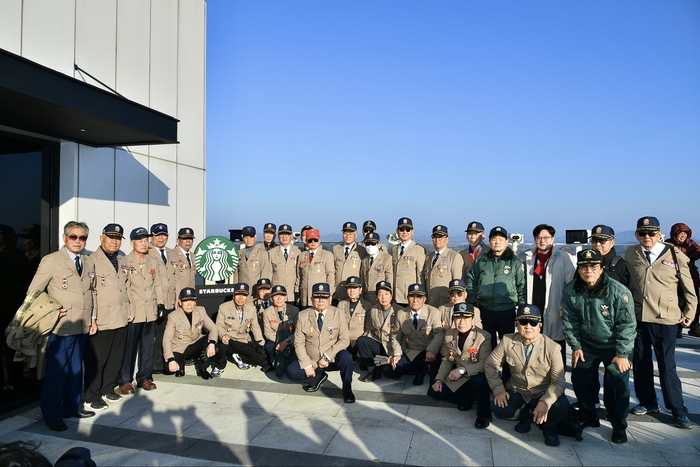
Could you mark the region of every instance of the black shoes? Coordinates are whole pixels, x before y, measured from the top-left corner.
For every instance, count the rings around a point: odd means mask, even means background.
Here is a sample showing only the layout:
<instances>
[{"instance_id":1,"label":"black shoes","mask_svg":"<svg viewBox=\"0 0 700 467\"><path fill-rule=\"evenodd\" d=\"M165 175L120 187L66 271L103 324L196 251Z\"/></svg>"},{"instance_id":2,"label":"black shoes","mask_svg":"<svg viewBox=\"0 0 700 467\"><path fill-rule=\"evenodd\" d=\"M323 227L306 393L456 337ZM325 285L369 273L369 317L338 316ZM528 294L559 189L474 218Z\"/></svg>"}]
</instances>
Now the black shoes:
<instances>
[{"instance_id":1,"label":"black shoes","mask_svg":"<svg viewBox=\"0 0 700 467\"><path fill-rule=\"evenodd\" d=\"M79 412L73 414L65 415L63 416L64 420L66 418L75 418L82 419L89 418L95 416L95 412L83 409Z\"/></svg>"},{"instance_id":2,"label":"black shoes","mask_svg":"<svg viewBox=\"0 0 700 467\"><path fill-rule=\"evenodd\" d=\"M457 407L459 411L467 411L471 410L475 402L475 398L472 396L468 396L465 401L459 403L458 407Z\"/></svg>"},{"instance_id":3,"label":"black shoes","mask_svg":"<svg viewBox=\"0 0 700 467\"><path fill-rule=\"evenodd\" d=\"M557 433L550 429L549 429L544 428L543 431L544 439L544 443L548 446L558 446L560 445L560 441L558 436Z\"/></svg>"},{"instance_id":4,"label":"black shoes","mask_svg":"<svg viewBox=\"0 0 700 467\"><path fill-rule=\"evenodd\" d=\"M600 427L600 422L597 418L596 420L585 420L580 423L581 427L584 428L589 427L596 428Z\"/></svg>"},{"instance_id":5,"label":"black shoes","mask_svg":"<svg viewBox=\"0 0 700 467\"><path fill-rule=\"evenodd\" d=\"M531 425L533 421L531 415L527 413L527 416L523 416L515 427L515 431L521 433L528 433L531 429Z\"/></svg>"},{"instance_id":6,"label":"black shoes","mask_svg":"<svg viewBox=\"0 0 700 467\"><path fill-rule=\"evenodd\" d=\"M419 386L423 385L425 377L425 373L420 373L414 376L413 385L418 386Z\"/></svg>"},{"instance_id":7,"label":"black shoes","mask_svg":"<svg viewBox=\"0 0 700 467\"><path fill-rule=\"evenodd\" d=\"M320 387L322 383L328 379L328 375L324 372L322 376L316 384L312 386L313 385L305 385L303 386L303 390L307 392L317 392Z\"/></svg>"},{"instance_id":8,"label":"black shoes","mask_svg":"<svg viewBox=\"0 0 700 467\"><path fill-rule=\"evenodd\" d=\"M628 440L625 430L613 430L611 441L616 444L623 444L627 442Z\"/></svg>"},{"instance_id":9,"label":"black shoes","mask_svg":"<svg viewBox=\"0 0 700 467\"><path fill-rule=\"evenodd\" d=\"M47 427L52 431L66 431L68 427L67 427L66 423L61 420L62 421L52 422L46 422Z\"/></svg>"},{"instance_id":10,"label":"black shoes","mask_svg":"<svg viewBox=\"0 0 700 467\"><path fill-rule=\"evenodd\" d=\"M382 376L382 372L381 367L375 367L373 371L366 374L359 378L360 381L365 382L372 382L381 378Z\"/></svg>"},{"instance_id":11,"label":"black shoes","mask_svg":"<svg viewBox=\"0 0 700 467\"><path fill-rule=\"evenodd\" d=\"M183 377L185 374L185 370L183 369L179 369L181 370L177 370L174 374L175 374L175 377Z\"/></svg>"},{"instance_id":12,"label":"black shoes","mask_svg":"<svg viewBox=\"0 0 700 467\"><path fill-rule=\"evenodd\" d=\"M350 391L343 394L345 404L346 403L354 403L356 399L352 391Z\"/></svg>"},{"instance_id":13,"label":"black shoes","mask_svg":"<svg viewBox=\"0 0 700 467\"><path fill-rule=\"evenodd\" d=\"M482 429L483 429L487 428L490 424L491 419L484 417L477 417L475 423L475 428Z\"/></svg>"}]
</instances>

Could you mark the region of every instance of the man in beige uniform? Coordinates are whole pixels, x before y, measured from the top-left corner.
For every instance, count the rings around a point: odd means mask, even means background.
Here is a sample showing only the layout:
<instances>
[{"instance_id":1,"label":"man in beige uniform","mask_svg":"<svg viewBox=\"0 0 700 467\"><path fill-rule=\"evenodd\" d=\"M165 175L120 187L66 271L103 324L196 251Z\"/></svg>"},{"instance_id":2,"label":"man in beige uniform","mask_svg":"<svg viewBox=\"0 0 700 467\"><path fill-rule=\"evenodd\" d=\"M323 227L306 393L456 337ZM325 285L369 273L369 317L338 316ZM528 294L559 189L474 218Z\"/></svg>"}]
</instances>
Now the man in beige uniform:
<instances>
[{"instance_id":1,"label":"man in beige uniform","mask_svg":"<svg viewBox=\"0 0 700 467\"><path fill-rule=\"evenodd\" d=\"M155 345L155 352L153 370L153 374L161 374L166 372L167 368L163 356L163 351L162 340L167 320L167 315L174 310L177 296L176 287L175 271L178 267L178 257L176 252L166 246L168 239L168 226L162 223L152 224L150 231L151 235L148 253L150 256L157 260L159 271L162 281L162 286L165 298L165 313L157 319Z\"/></svg>"},{"instance_id":2,"label":"man in beige uniform","mask_svg":"<svg viewBox=\"0 0 700 467\"><path fill-rule=\"evenodd\" d=\"M191 250L195 236L194 231L190 228L185 227L179 230L177 241L178 247L174 248L177 260L177 265L175 268L175 293L178 295L183 288L195 288L196 265L194 251Z\"/></svg>"},{"instance_id":3,"label":"man in beige uniform","mask_svg":"<svg viewBox=\"0 0 700 467\"><path fill-rule=\"evenodd\" d=\"M238 266L234 274L234 282L239 283L246 283L251 291L259 279L264 278L271 278L272 273L269 255L262 244L256 244L257 237L255 228L251 226L247 226L242 229L242 237L245 248L241 248Z\"/></svg>"},{"instance_id":4,"label":"man in beige uniform","mask_svg":"<svg viewBox=\"0 0 700 467\"><path fill-rule=\"evenodd\" d=\"M462 279L463 269L463 260L461 255L447 246L449 241L448 230L446 226L442 225L438 225L433 228L432 235L432 240L435 251L426 258L423 274L428 297L428 304L435 307L449 303L448 284L454 279Z\"/></svg>"},{"instance_id":5,"label":"man in beige uniform","mask_svg":"<svg viewBox=\"0 0 700 467\"><path fill-rule=\"evenodd\" d=\"M334 260L335 282L334 303L347 299L347 297L344 287L346 279L351 276L357 276L362 277L361 267L363 258L367 255L364 247L356 243L357 237L357 225L353 222L345 222L342 229L343 242L333 246L332 252Z\"/></svg>"},{"instance_id":6,"label":"man in beige uniform","mask_svg":"<svg viewBox=\"0 0 700 467\"><path fill-rule=\"evenodd\" d=\"M473 264L477 257L489 251L490 247L483 242L485 238L483 223L473 221L468 224L466 232L466 238L468 242L468 246L459 252L463 259L464 264L462 280L466 281L467 276Z\"/></svg>"},{"instance_id":7,"label":"man in beige uniform","mask_svg":"<svg viewBox=\"0 0 700 467\"><path fill-rule=\"evenodd\" d=\"M272 272L271 281L273 285L282 285L288 293L287 299L290 303L295 301L295 294L298 294L299 284L297 269L299 258L301 251L298 247L292 244L292 227L288 224L281 224L278 230L279 246L273 247L268 251Z\"/></svg>"},{"instance_id":8,"label":"man in beige uniform","mask_svg":"<svg viewBox=\"0 0 700 467\"><path fill-rule=\"evenodd\" d=\"M340 301L337 307L345 313L348 321L350 343L348 350L355 360L357 355L357 351L355 347L357 339L365 333L365 325L368 314L373 304L362 297L362 293L363 287L359 277L353 276L349 276L344 284L348 296L347 300Z\"/></svg>"},{"instance_id":9,"label":"man in beige uniform","mask_svg":"<svg viewBox=\"0 0 700 467\"><path fill-rule=\"evenodd\" d=\"M94 412L84 410L80 405L83 382L83 352L90 328L93 305L94 261L88 256L81 254L85 247L89 231L88 226L81 222L71 221L64 226L63 235L64 246L58 251L43 257L28 289L28 293L35 290L45 290L51 298L62 304L58 322L49 336L46 348L46 366L41 401L41 411L45 422L51 431L64 431L68 428L62 418L74 416L80 418L94 416Z\"/></svg>"},{"instance_id":10,"label":"man in beige uniform","mask_svg":"<svg viewBox=\"0 0 700 467\"><path fill-rule=\"evenodd\" d=\"M364 240L365 248L368 254L362 260L362 274L364 293L364 298L372 303L376 303L376 291L375 287L378 282L387 281L385 282L392 283L394 279L393 274L392 258L389 254L379 249L379 235L375 232L367 234Z\"/></svg>"},{"instance_id":11,"label":"man in beige uniform","mask_svg":"<svg viewBox=\"0 0 700 467\"><path fill-rule=\"evenodd\" d=\"M453 327L453 317L454 305L458 303L462 303L467 301L466 283L461 279L454 279L449 284L449 293L450 303L439 307L441 314L442 327L446 330ZM473 306L473 314L472 321L473 325L482 328L479 308Z\"/></svg>"},{"instance_id":12,"label":"man in beige uniform","mask_svg":"<svg viewBox=\"0 0 700 467\"><path fill-rule=\"evenodd\" d=\"M119 255L124 230L120 224L108 224L103 230L100 239L101 246L90 256L95 265L94 305L91 323L91 332L85 354L85 389L84 402L93 410L102 410L109 407L103 399L115 402L123 398L114 391L124 355L129 311L126 265L124 257Z\"/></svg>"},{"instance_id":13,"label":"man in beige uniform","mask_svg":"<svg viewBox=\"0 0 700 467\"><path fill-rule=\"evenodd\" d=\"M412 239L414 231L412 219L405 217L398 220L396 232L401 242L393 247L391 252L394 271L394 300L400 306L405 308L408 304L407 292L409 285L417 283L422 285L423 281L423 270L426 257L426 253L424 247L418 244Z\"/></svg>"},{"instance_id":14,"label":"man in beige uniform","mask_svg":"<svg viewBox=\"0 0 700 467\"><path fill-rule=\"evenodd\" d=\"M265 223L263 230L263 246L267 252L269 251L277 246L275 242L275 236L277 229L274 223Z\"/></svg>"},{"instance_id":15,"label":"man in beige uniform","mask_svg":"<svg viewBox=\"0 0 700 467\"><path fill-rule=\"evenodd\" d=\"M265 339L264 347L268 362L272 364L275 358L277 352L284 352L288 345L292 345L294 336L294 325L299 312L298 308L292 305L287 302L287 293L286 288L282 285L274 285L271 290L271 297L272 305L264 310L263 315L263 332ZM289 334L286 338L283 334Z\"/></svg>"},{"instance_id":16,"label":"man in beige uniform","mask_svg":"<svg viewBox=\"0 0 700 467\"><path fill-rule=\"evenodd\" d=\"M307 229L306 234L307 250L301 253L299 261L298 272L299 281L300 303L301 310L312 305L311 297L313 285L317 283L326 283L333 287L335 283L335 274L333 253L322 248L320 241L320 233L318 229Z\"/></svg>"}]
</instances>

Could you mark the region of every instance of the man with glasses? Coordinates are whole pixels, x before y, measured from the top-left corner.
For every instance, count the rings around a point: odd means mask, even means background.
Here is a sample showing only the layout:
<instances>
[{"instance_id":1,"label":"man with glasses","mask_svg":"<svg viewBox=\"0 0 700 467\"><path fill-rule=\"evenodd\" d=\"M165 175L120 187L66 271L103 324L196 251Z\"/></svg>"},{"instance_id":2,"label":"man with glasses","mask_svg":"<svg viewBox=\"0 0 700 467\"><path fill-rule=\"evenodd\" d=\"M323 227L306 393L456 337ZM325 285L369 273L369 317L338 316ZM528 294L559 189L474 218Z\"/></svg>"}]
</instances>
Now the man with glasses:
<instances>
[{"instance_id":1,"label":"man with glasses","mask_svg":"<svg viewBox=\"0 0 700 467\"><path fill-rule=\"evenodd\" d=\"M629 409L629 358L633 350L636 333L636 323L630 291L620 283L603 273L601 252L587 248L577 254L578 277L566 285L561 304L563 312L564 333L572 351L572 384L580 406L579 417L583 426L600 427L600 422L596 410L594 398L590 390L593 380L598 381L598 367L602 361L605 368L605 405L612 428L612 442L618 444L626 443L627 413Z\"/></svg>"},{"instance_id":2,"label":"man with glasses","mask_svg":"<svg viewBox=\"0 0 700 467\"><path fill-rule=\"evenodd\" d=\"M47 426L53 431L64 431L68 428L63 419L71 417L84 418L95 416L94 412L85 410L80 406L83 386L83 352L90 330L93 302L94 261L88 256L83 254L90 228L84 223L70 220L64 227L63 239L64 245L61 249L42 258L36 273L28 289L28 293L37 290L46 291L50 297L62 305L57 323L49 336L45 351L46 365L41 401L41 412Z\"/></svg>"},{"instance_id":3,"label":"man with glasses","mask_svg":"<svg viewBox=\"0 0 700 467\"><path fill-rule=\"evenodd\" d=\"M362 230L363 238L367 236L368 234L373 233L377 233L378 236L377 227L375 222L371 220L368 220L363 223ZM388 252L388 251L384 244L380 241L377 246L379 250L384 252ZM364 246L364 241L362 241L357 244Z\"/></svg>"},{"instance_id":4,"label":"man with glasses","mask_svg":"<svg viewBox=\"0 0 700 467\"><path fill-rule=\"evenodd\" d=\"M464 267L463 280L465 280L473 264L477 257L488 252L490 247L483 242L485 237L483 224L477 221L473 221L468 224L466 231L466 238L468 242L468 247L459 252L463 259L464 263Z\"/></svg>"},{"instance_id":5,"label":"man with glasses","mask_svg":"<svg viewBox=\"0 0 700 467\"><path fill-rule=\"evenodd\" d=\"M323 282L331 285L335 284L335 278L334 259L333 255L330 251L323 249L320 240L320 231L317 229L306 229L306 238L307 250L300 254L298 268L300 303L300 309L308 308L312 303L312 289L314 284Z\"/></svg>"},{"instance_id":6,"label":"man with glasses","mask_svg":"<svg viewBox=\"0 0 700 467\"><path fill-rule=\"evenodd\" d=\"M426 255L424 248L413 240L414 227L410 218L404 217L398 220L396 232L401 242L402 243L393 246L391 252L394 271L394 299L397 304L404 308L408 306L408 302L407 293L409 285L417 283L422 284L422 271L424 267Z\"/></svg>"},{"instance_id":7,"label":"man with glasses","mask_svg":"<svg viewBox=\"0 0 700 467\"><path fill-rule=\"evenodd\" d=\"M642 310L637 316L637 335L635 340L633 361L635 393L640 403L630 412L637 415L660 411L654 386L654 370L651 351L652 346L657 359L660 383L666 408L671 410L675 425L683 429L691 429L687 408L684 404L681 383L676 371L675 347L678 324L688 327L694 318L697 300L688 264L689 258L674 246L661 242L660 224L657 218L649 216L638 219L635 235L640 244L629 248L625 254L625 258L630 265L642 292L643 299ZM685 298L685 306L682 311L678 304L678 295L681 291Z\"/></svg>"},{"instance_id":8,"label":"man with glasses","mask_svg":"<svg viewBox=\"0 0 700 467\"><path fill-rule=\"evenodd\" d=\"M434 248L434 252L427 256L424 266L423 277L428 297L427 300L428 304L434 307L449 303L449 293L448 288L451 281L455 279L461 279L463 272L463 260L460 254L448 247L449 239L448 230L446 226L442 225L438 225L433 228L432 235L432 241Z\"/></svg>"},{"instance_id":9,"label":"man with glasses","mask_svg":"<svg viewBox=\"0 0 700 467\"><path fill-rule=\"evenodd\" d=\"M293 231L291 226L287 224L281 224L278 229L278 237L280 244L268 251L272 270L271 282L275 285L283 285L288 294L287 299L288 303L293 304L295 301L295 295L298 295L298 290L299 286L297 272L298 261L301 253L300 248L292 244L292 235Z\"/></svg>"},{"instance_id":10,"label":"man with glasses","mask_svg":"<svg viewBox=\"0 0 700 467\"><path fill-rule=\"evenodd\" d=\"M251 226L247 226L242 229L242 238L245 248L241 248L238 266L234 274L234 283L246 283L252 291L258 280L262 278L271 278L271 268L269 255L265 248L262 244L256 244L257 237L255 228Z\"/></svg>"},{"instance_id":11,"label":"man with glasses","mask_svg":"<svg viewBox=\"0 0 700 467\"><path fill-rule=\"evenodd\" d=\"M345 288L345 282L348 277L353 276L357 276L362 277L362 261L367 255L365 247L356 243L357 237L357 225L353 222L347 222L343 224L342 231L343 242L333 246L332 252L334 260L335 274L335 291L333 295L335 304L342 300L347 300L347 295ZM307 242L308 240L308 231L307 233Z\"/></svg>"}]
</instances>

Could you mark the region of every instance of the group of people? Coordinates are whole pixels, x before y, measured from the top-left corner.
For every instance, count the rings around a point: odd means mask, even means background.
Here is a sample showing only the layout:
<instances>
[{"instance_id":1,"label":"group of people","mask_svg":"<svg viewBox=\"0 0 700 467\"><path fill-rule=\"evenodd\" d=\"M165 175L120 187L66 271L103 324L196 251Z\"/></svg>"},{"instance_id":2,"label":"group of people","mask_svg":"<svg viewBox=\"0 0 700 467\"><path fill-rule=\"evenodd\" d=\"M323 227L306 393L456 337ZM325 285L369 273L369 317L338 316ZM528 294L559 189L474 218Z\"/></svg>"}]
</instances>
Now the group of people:
<instances>
[{"instance_id":1,"label":"group of people","mask_svg":"<svg viewBox=\"0 0 700 467\"><path fill-rule=\"evenodd\" d=\"M567 343L572 349L571 372L581 427L600 426L596 407L600 386L597 367L605 366L604 399L614 443L626 443L630 367L635 373L635 391L640 402L630 413L639 414L660 411L653 383L652 347L656 353L664 402L679 428L691 428L673 355L679 327L696 326L697 291L691 254L699 253L687 226L672 229L674 244L662 242L661 225L656 217L643 217L637 223L636 236L640 244L628 249L623 258L616 254L613 228L600 224L591 229L591 248L579 252L576 259L554 247L555 228L542 223L532 231L536 246L521 260L508 245L507 229L497 225L487 235L480 221L467 224L468 247L458 252L449 248L448 227L439 224L432 229L433 252L429 254L413 240L414 227L410 218L399 218L396 231L399 242L388 252L371 221L364 222L360 243L355 222L342 224L343 241L329 251L323 248L319 230L306 225L301 231L302 249L293 244L291 225L264 225L264 242L258 244L255 227L244 227L239 265L233 276L232 299L221 304L214 320L196 302L194 258L189 253L195 233L186 227L178 232L178 248L168 249L168 226L159 224L131 231L132 252L125 257L118 254L124 230L116 223L103 228L100 250L83 256L88 227L75 221L64 227L64 248L44 258L28 290L45 290L64 306L47 345L46 377L54 383L42 394L42 413L50 429L64 429L63 416L87 417L133 391L134 365L138 354L137 389L154 390L153 371L184 375L186 359L194 360L197 374L205 378L220 375L229 360L245 370L251 366L284 374L309 392L318 391L330 371L340 371L345 403L356 401L352 390L353 362L360 364L362 382L412 375L415 386L430 380L429 396L453 401L461 411L477 405L476 428L487 428L493 415L518 421L514 429L527 433L533 423L541 426L546 445L558 445L558 427L570 415L569 401L564 395ZM85 397L81 400L81 364L85 345Z\"/></svg>"}]
</instances>

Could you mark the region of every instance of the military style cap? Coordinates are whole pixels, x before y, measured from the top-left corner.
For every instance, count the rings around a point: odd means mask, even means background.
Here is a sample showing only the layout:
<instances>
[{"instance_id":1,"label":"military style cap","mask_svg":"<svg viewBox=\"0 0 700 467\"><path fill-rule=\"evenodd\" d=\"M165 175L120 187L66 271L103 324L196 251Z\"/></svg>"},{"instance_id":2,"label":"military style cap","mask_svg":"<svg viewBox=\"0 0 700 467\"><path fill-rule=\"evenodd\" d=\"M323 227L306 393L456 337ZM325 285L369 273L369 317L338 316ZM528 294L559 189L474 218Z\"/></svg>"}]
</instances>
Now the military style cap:
<instances>
[{"instance_id":1,"label":"military style cap","mask_svg":"<svg viewBox=\"0 0 700 467\"><path fill-rule=\"evenodd\" d=\"M245 295L249 295L250 291L249 292L249 287L247 283L236 283L238 284L234 284L234 295L241 294Z\"/></svg>"},{"instance_id":2,"label":"military style cap","mask_svg":"<svg viewBox=\"0 0 700 467\"><path fill-rule=\"evenodd\" d=\"M541 321L541 314L539 309L537 306L530 304L526 304L524 305L519 305L516 310L516 319L527 319L538 322Z\"/></svg>"},{"instance_id":3,"label":"military style cap","mask_svg":"<svg viewBox=\"0 0 700 467\"><path fill-rule=\"evenodd\" d=\"M256 234L256 229L252 226L247 226L243 227L241 235L244 236L255 236Z\"/></svg>"},{"instance_id":4,"label":"military style cap","mask_svg":"<svg viewBox=\"0 0 700 467\"><path fill-rule=\"evenodd\" d=\"M306 231L306 238L309 239L309 238L318 239L320 240L320 231L317 229L313 229L313 228Z\"/></svg>"},{"instance_id":5,"label":"military style cap","mask_svg":"<svg viewBox=\"0 0 700 467\"><path fill-rule=\"evenodd\" d=\"M375 222L371 220L368 220L363 223L363 228L362 226L363 231L367 230L368 229L375 230L377 229L376 224Z\"/></svg>"},{"instance_id":6,"label":"military style cap","mask_svg":"<svg viewBox=\"0 0 700 467\"><path fill-rule=\"evenodd\" d=\"M16 237L29 239L34 240L39 240L41 235L41 226L38 224L31 224L27 229L23 229L24 233L16 235L18 236Z\"/></svg>"},{"instance_id":7,"label":"military style cap","mask_svg":"<svg viewBox=\"0 0 700 467\"><path fill-rule=\"evenodd\" d=\"M16 233L14 229L10 226L4 224L0 224L0 235L2 235L6 237L16 237Z\"/></svg>"},{"instance_id":8,"label":"military style cap","mask_svg":"<svg viewBox=\"0 0 700 467\"><path fill-rule=\"evenodd\" d=\"M272 286L270 279L264 278L262 278L257 281L256 286L257 289L262 289L271 288Z\"/></svg>"},{"instance_id":9,"label":"military style cap","mask_svg":"<svg viewBox=\"0 0 700 467\"><path fill-rule=\"evenodd\" d=\"M641 218L637 221L637 231L656 231L660 230L660 223L656 217L649 216Z\"/></svg>"},{"instance_id":10,"label":"military style cap","mask_svg":"<svg viewBox=\"0 0 700 467\"><path fill-rule=\"evenodd\" d=\"M433 228L431 237L437 237L448 236L448 229L446 226L442 225L437 225Z\"/></svg>"},{"instance_id":11,"label":"military style cap","mask_svg":"<svg viewBox=\"0 0 700 467\"><path fill-rule=\"evenodd\" d=\"M453 307L453 316L452 314L453 319L458 318L473 318L474 314L474 308L472 304L461 302L463 303L456 303Z\"/></svg>"},{"instance_id":12,"label":"military style cap","mask_svg":"<svg viewBox=\"0 0 700 467\"><path fill-rule=\"evenodd\" d=\"M357 231L357 225L353 222L347 222L343 224L342 232L349 231L353 232Z\"/></svg>"},{"instance_id":13,"label":"military style cap","mask_svg":"<svg viewBox=\"0 0 700 467\"><path fill-rule=\"evenodd\" d=\"M484 227L482 223L475 221L473 221L469 223L465 232L475 231L476 232L484 232Z\"/></svg>"},{"instance_id":14,"label":"military style cap","mask_svg":"<svg viewBox=\"0 0 700 467\"><path fill-rule=\"evenodd\" d=\"M180 291L179 296L180 301L187 300L196 300L197 298L197 293L195 289L191 288L187 287L189 288L184 288Z\"/></svg>"},{"instance_id":15,"label":"military style cap","mask_svg":"<svg viewBox=\"0 0 700 467\"><path fill-rule=\"evenodd\" d=\"M497 226L493 228L492 228L489 235L489 239L496 235L500 235L506 238L507 239L508 238L508 234L506 229L502 227L498 226Z\"/></svg>"},{"instance_id":16,"label":"military style cap","mask_svg":"<svg viewBox=\"0 0 700 467\"><path fill-rule=\"evenodd\" d=\"M278 229L278 233L282 233L291 234L293 233L293 231L292 227L288 224L281 224Z\"/></svg>"},{"instance_id":17,"label":"military style cap","mask_svg":"<svg viewBox=\"0 0 700 467\"><path fill-rule=\"evenodd\" d=\"M102 235L107 235L105 236L123 238L123 228L121 225L117 224L109 224L102 230Z\"/></svg>"},{"instance_id":18,"label":"military style cap","mask_svg":"<svg viewBox=\"0 0 700 467\"><path fill-rule=\"evenodd\" d=\"M130 234L130 240L136 240L148 237L151 237L151 235L144 227L140 227L132 230Z\"/></svg>"},{"instance_id":19,"label":"military style cap","mask_svg":"<svg viewBox=\"0 0 700 467\"><path fill-rule=\"evenodd\" d=\"M305 225L301 230L300 233L303 233L308 230L313 229L313 227L309 225Z\"/></svg>"},{"instance_id":20,"label":"military style cap","mask_svg":"<svg viewBox=\"0 0 700 467\"><path fill-rule=\"evenodd\" d=\"M190 228L187 227L179 229L178 234L178 238L195 238L195 236L194 231Z\"/></svg>"},{"instance_id":21,"label":"military style cap","mask_svg":"<svg viewBox=\"0 0 700 467\"><path fill-rule=\"evenodd\" d=\"M611 227L604 225L595 225L591 231L591 238L602 238L607 239L615 237L615 232Z\"/></svg>"},{"instance_id":22,"label":"military style cap","mask_svg":"<svg viewBox=\"0 0 700 467\"><path fill-rule=\"evenodd\" d=\"M407 294L408 296L413 295L419 295L426 296L427 294L425 288L422 284L416 284L418 283L410 285L409 285Z\"/></svg>"},{"instance_id":23,"label":"military style cap","mask_svg":"<svg viewBox=\"0 0 700 467\"><path fill-rule=\"evenodd\" d=\"M383 290L381 289L386 290L393 293L393 289L391 283L387 281L381 281L376 284L376 291Z\"/></svg>"},{"instance_id":24,"label":"military style cap","mask_svg":"<svg viewBox=\"0 0 700 467\"><path fill-rule=\"evenodd\" d=\"M325 298L330 297L330 288L328 283L317 283L312 286L312 297L321 298Z\"/></svg>"},{"instance_id":25,"label":"military style cap","mask_svg":"<svg viewBox=\"0 0 700 467\"><path fill-rule=\"evenodd\" d=\"M153 236L162 235L160 234L169 235L168 230L168 228L166 224L159 223L157 224L153 224L151 227L150 231Z\"/></svg>"},{"instance_id":26,"label":"military style cap","mask_svg":"<svg viewBox=\"0 0 700 467\"><path fill-rule=\"evenodd\" d=\"M406 217L404 217L399 219L397 224L397 228L406 227L412 229L413 229L413 224L411 219Z\"/></svg>"},{"instance_id":27,"label":"military style cap","mask_svg":"<svg viewBox=\"0 0 700 467\"><path fill-rule=\"evenodd\" d=\"M275 224L271 223L266 223L264 226L263 232L275 234L277 229Z\"/></svg>"},{"instance_id":28,"label":"military style cap","mask_svg":"<svg viewBox=\"0 0 700 467\"><path fill-rule=\"evenodd\" d=\"M356 276L350 276L346 279L345 283L345 287L348 288L357 288L362 287L362 284L360 278Z\"/></svg>"},{"instance_id":29,"label":"military style cap","mask_svg":"<svg viewBox=\"0 0 700 467\"><path fill-rule=\"evenodd\" d=\"M463 292L466 291L466 283L461 279L453 279L449 284L449 291L459 291Z\"/></svg>"},{"instance_id":30,"label":"military style cap","mask_svg":"<svg viewBox=\"0 0 700 467\"><path fill-rule=\"evenodd\" d=\"M577 265L600 264L602 263L602 255L599 250L588 249L578 251L577 256Z\"/></svg>"},{"instance_id":31,"label":"military style cap","mask_svg":"<svg viewBox=\"0 0 700 467\"><path fill-rule=\"evenodd\" d=\"M281 285L275 285L274 287L273 285L270 296L281 295L287 295L287 292L285 287Z\"/></svg>"},{"instance_id":32,"label":"military style cap","mask_svg":"<svg viewBox=\"0 0 700 467\"><path fill-rule=\"evenodd\" d=\"M380 240L380 236L378 233L374 232L368 232L364 238L363 242L366 244L375 244L379 242Z\"/></svg>"}]
</instances>

